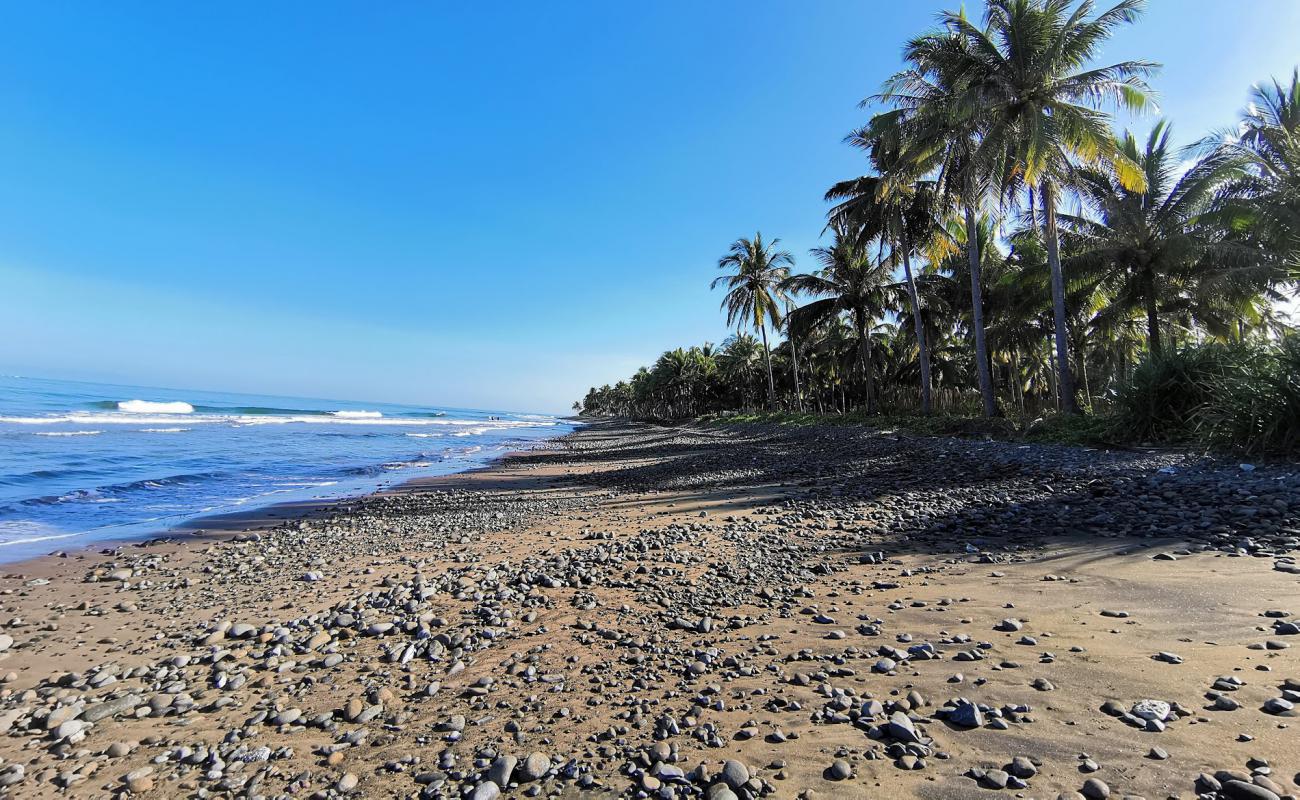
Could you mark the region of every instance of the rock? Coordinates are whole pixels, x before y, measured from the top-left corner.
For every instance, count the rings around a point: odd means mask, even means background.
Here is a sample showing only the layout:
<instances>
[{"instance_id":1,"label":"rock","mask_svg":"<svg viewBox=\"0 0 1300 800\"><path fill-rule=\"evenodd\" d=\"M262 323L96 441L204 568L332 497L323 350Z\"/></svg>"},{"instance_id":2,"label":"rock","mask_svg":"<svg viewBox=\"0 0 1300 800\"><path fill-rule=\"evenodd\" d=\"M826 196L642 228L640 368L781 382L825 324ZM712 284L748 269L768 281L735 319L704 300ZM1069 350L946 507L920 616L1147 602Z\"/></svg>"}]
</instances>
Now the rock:
<instances>
[{"instance_id":1,"label":"rock","mask_svg":"<svg viewBox=\"0 0 1300 800\"><path fill-rule=\"evenodd\" d=\"M947 720L955 725L968 728L978 728L984 725L984 716L977 704L965 698L959 698L953 705L953 710L947 714Z\"/></svg>"},{"instance_id":2,"label":"rock","mask_svg":"<svg viewBox=\"0 0 1300 800\"><path fill-rule=\"evenodd\" d=\"M529 754L519 768L519 776L521 781L536 781L544 777L551 770L551 760L547 754L540 752L534 752Z\"/></svg>"},{"instance_id":3,"label":"rock","mask_svg":"<svg viewBox=\"0 0 1300 800\"><path fill-rule=\"evenodd\" d=\"M1280 800L1279 795L1261 786L1239 780L1230 780L1223 783L1222 788L1222 793L1232 800Z\"/></svg>"},{"instance_id":4,"label":"rock","mask_svg":"<svg viewBox=\"0 0 1300 800\"><path fill-rule=\"evenodd\" d=\"M986 788L998 790L1006 788L1009 780L1011 776L1005 771L998 769L992 769L984 772L978 781Z\"/></svg>"},{"instance_id":5,"label":"rock","mask_svg":"<svg viewBox=\"0 0 1300 800\"><path fill-rule=\"evenodd\" d=\"M1085 781L1081 790L1082 794L1091 800L1106 800L1110 795L1110 787L1103 781L1096 778L1090 778Z\"/></svg>"},{"instance_id":6,"label":"rock","mask_svg":"<svg viewBox=\"0 0 1300 800\"><path fill-rule=\"evenodd\" d=\"M721 773L721 779L728 787L734 790L738 790L750 780L750 772L747 766L742 762L735 760L727 760L724 764Z\"/></svg>"},{"instance_id":7,"label":"rock","mask_svg":"<svg viewBox=\"0 0 1300 800\"><path fill-rule=\"evenodd\" d=\"M849 763L843 759L835 759L827 771L827 777L829 780L840 781L848 779L852 774L852 769Z\"/></svg>"},{"instance_id":8,"label":"rock","mask_svg":"<svg viewBox=\"0 0 1300 800\"><path fill-rule=\"evenodd\" d=\"M508 786L509 782L515 771L518 760L515 756L503 755L497 758L489 768L486 774L487 779L500 787Z\"/></svg>"},{"instance_id":9,"label":"rock","mask_svg":"<svg viewBox=\"0 0 1300 800\"><path fill-rule=\"evenodd\" d=\"M920 738L910 718L902 712L894 712L887 723L886 728L889 735L903 743L920 743Z\"/></svg>"},{"instance_id":10,"label":"rock","mask_svg":"<svg viewBox=\"0 0 1300 800\"><path fill-rule=\"evenodd\" d=\"M84 738L86 729L89 724L79 720L73 719L62 723L55 730L53 735L56 739L69 741L74 743L79 741Z\"/></svg>"},{"instance_id":11,"label":"rock","mask_svg":"<svg viewBox=\"0 0 1300 800\"><path fill-rule=\"evenodd\" d=\"M1171 705L1164 701L1149 699L1137 701L1131 708L1131 713L1135 716L1144 720L1152 720L1165 721L1169 719L1172 712Z\"/></svg>"},{"instance_id":12,"label":"rock","mask_svg":"<svg viewBox=\"0 0 1300 800\"><path fill-rule=\"evenodd\" d=\"M1018 756L1013 758L1009 765L1007 766L1006 771L1018 778L1025 779L1031 778L1037 774L1038 769L1029 758L1022 756Z\"/></svg>"},{"instance_id":13,"label":"rock","mask_svg":"<svg viewBox=\"0 0 1300 800\"><path fill-rule=\"evenodd\" d=\"M85 721L93 723L111 717L130 712L143 703L143 698L139 695L131 694L120 698L88 706L81 714L80 718Z\"/></svg>"},{"instance_id":14,"label":"rock","mask_svg":"<svg viewBox=\"0 0 1300 800\"><path fill-rule=\"evenodd\" d=\"M1294 703L1282 698L1271 698L1263 704L1262 709L1265 713L1281 716L1295 716Z\"/></svg>"},{"instance_id":15,"label":"rock","mask_svg":"<svg viewBox=\"0 0 1300 800\"><path fill-rule=\"evenodd\" d=\"M501 788L495 783L491 781L484 781L476 786L473 791L469 796L469 800L496 800L501 797Z\"/></svg>"},{"instance_id":16,"label":"rock","mask_svg":"<svg viewBox=\"0 0 1300 800\"><path fill-rule=\"evenodd\" d=\"M146 766L128 773L124 777L124 782L128 791L136 794L150 791L154 786L154 780L152 776L154 769L152 766Z\"/></svg>"},{"instance_id":17,"label":"rock","mask_svg":"<svg viewBox=\"0 0 1300 800\"><path fill-rule=\"evenodd\" d=\"M6 634L0 633L0 652L4 652L12 647L14 643L13 637Z\"/></svg>"}]
</instances>

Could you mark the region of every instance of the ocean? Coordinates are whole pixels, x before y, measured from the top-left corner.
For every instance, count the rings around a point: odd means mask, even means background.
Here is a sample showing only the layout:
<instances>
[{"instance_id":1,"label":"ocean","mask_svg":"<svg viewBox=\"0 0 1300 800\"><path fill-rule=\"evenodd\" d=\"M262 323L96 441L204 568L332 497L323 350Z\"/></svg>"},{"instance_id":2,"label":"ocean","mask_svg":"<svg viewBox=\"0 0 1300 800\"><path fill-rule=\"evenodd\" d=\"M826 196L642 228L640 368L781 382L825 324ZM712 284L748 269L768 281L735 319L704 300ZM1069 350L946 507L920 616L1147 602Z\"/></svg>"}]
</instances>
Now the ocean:
<instances>
[{"instance_id":1,"label":"ocean","mask_svg":"<svg viewBox=\"0 0 1300 800\"><path fill-rule=\"evenodd\" d=\"M558 417L540 414L163 389L0 376L0 563L107 541L143 537L198 517L247 510L282 502L354 496L413 478L453 473L479 467L503 453L569 432L573 426Z\"/></svg>"}]
</instances>

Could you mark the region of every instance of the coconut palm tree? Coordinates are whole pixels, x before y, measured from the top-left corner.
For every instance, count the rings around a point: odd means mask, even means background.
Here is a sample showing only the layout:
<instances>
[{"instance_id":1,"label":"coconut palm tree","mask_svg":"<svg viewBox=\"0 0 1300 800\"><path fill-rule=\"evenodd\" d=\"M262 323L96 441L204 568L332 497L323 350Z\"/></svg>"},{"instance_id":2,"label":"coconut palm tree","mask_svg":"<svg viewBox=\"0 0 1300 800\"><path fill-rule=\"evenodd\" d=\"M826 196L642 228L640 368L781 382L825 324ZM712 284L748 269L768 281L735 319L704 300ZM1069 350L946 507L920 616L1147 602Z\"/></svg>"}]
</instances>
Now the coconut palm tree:
<instances>
[{"instance_id":1,"label":"coconut palm tree","mask_svg":"<svg viewBox=\"0 0 1300 800\"><path fill-rule=\"evenodd\" d=\"M1179 160L1169 146L1170 128L1164 120L1157 123L1142 146L1131 132L1123 135L1118 148L1124 159L1137 165L1144 175L1142 190L1127 187L1116 168L1081 170L1077 183L1079 194L1095 216L1059 214L1078 254L1068 260L1076 280L1102 287L1108 299L1103 326L1137 312L1145 315L1149 353L1158 357L1162 351L1160 316L1162 307L1175 311L1186 308L1196 295L1196 283L1212 280L1221 291L1235 284L1237 292L1255 293L1259 290L1251 276L1257 275L1258 250L1228 240L1214 218L1206 215L1220 186L1240 174L1229 161L1209 155L1178 177Z\"/></svg>"},{"instance_id":2,"label":"coconut palm tree","mask_svg":"<svg viewBox=\"0 0 1300 800\"><path fill-rule=\"evenodd\" d=\"M896 143L865 126L846 137L848 143L869 153L872 164L880 175L894 175L890 178L869 175L837 183L826 193L825 200L838 202L829 213L830 219L854 222L861 235L884 237L894 261L901 261L913 323L918 356L922 415L931 413L931 386L929 347L924 328L920 298L911 258L921 245L934 241L940 228L942 200L934 181L901 179L899 147Z\"/></svg>"},{"instance_id":3,"label":"coconut palm tree","mask_svg":"<svg viewBox=\"0 0 1300 800\"><path fill-rule=\"evenodd\" d=\"M823 268L816 273L791 275L784 281L781 288L785 292L808 294L822 297L791 311L793 331L806 331L846 313L852 316L858 339L859 355L864 377L866 410L870 414L875 412L874 371L871 335L877 321L893 307L896 290L888 262L882 259L872 259L870 250L855 230L846 222L833 222L831 226L835 238L830 246L814 248L811 252Z\"/></svg>"},{"instance_id":4,"label":"coconut palm tree","mask_svg":"<svg viewBox=\"0 0 1300 800\"><path fill-rule=\"evenodd\" d=\"M1061 189L1072 184L1077 166L1109 166L1127 189L1142 190L1144 178L1141 170L1119 150L1111 130L1106 105L1138 112L1146 108L1152 95L1144 79L1158 68L1153 62L1131 60L1100 67L1091 66L1096 54L1117 29L1136 20L1145 0L1123 0L1095 17L1093 0L1083 0L1072 8L1068 0L986 0L986 25L981 28L961 14L947 13L943 19L968 43L961 54L973 60L962 68L973 90L966 99L980 103L984 123L980 145L986 160L1001 164L997 177L1003 194L1026 188L1037 194L1042 206L1045 244L1052 281L1052 297L1062 410L1070 414L1078 412L1068 351L1069 332L1057 221L1057 204Z\"/></svg>"},{"instance_id":5,"label":"coconut palm tree","mask_svg":"<svg viewBox=\"0 0 1300 800\"><path fill-rule=\"evenodd\" d=\"M984 107L973 67L979 63L976 54L970 52L971 39L963 35L957 21L966 21L961 14L949 14L942 29L911 39L904 48L904 59L908 67L887 79L879 93L864 100L863 104L884 103L894 107L873 117L863 136L891 142L898 153L886 178L903 184L929 174L937 174L937 184L944 196L961 209L966 227L974 230L988 194L988 180L995 167L990 152L981 147L986 120ZM985 416L994 416L997 411L988 359L979 238L967 238L973 338L979 387Z\"/></svg>"},{"instance_id":6,"label":"coconut palm tree","mask_svg":"<svg viewBox=\"0 0 1300 800\"><path fill-rule=\"evenodd\" d=\"M1300 281L1300 68L1296 69L1288 85L1275 80L1269 85L1256 85L1252 90L1250 103L1237 128L1202 141L1204 149L1242 168L1242 174L1226 188L1224 205L1238 223L1245 223L1258 243L1290 273L1290 279Z\"/></svg>"},{"instance_id":7,"label":"coconut palm tree","mask_svg":"<svg viewBox=\"0 0 1300 800\"><path fill-rule=\"evenodd\" d=\"M779 305L784 296L781 285L789 276L789 268L794 265L794 258L788 251L776 249L780 239L765 243L760 232L752 239L740 238L733 242L728 253L719 259L718 268L733 272L713 279L711 289L721 285L728 289L721 306L727 311L727 325L748 324L761 333L768 376L769 406L775 406L775 383L772 370L770 349L766 333L769 322L774 328L780 327L782 316Z\"/></svg>"},{"instance_id":8,"label":"coconut palm tree","mask_svg":"<svg viewBox=\"0 0 1300 800\"><path fill-rule=\"evenodd\" d=\"M764 368L764 353L760 342L753 336L743 333L738 333L724 341L717 358L719 372L722 378L731 386L739 390L742 407L747 407L762 393L759 384Z\"/></svg>"}]
</instances>

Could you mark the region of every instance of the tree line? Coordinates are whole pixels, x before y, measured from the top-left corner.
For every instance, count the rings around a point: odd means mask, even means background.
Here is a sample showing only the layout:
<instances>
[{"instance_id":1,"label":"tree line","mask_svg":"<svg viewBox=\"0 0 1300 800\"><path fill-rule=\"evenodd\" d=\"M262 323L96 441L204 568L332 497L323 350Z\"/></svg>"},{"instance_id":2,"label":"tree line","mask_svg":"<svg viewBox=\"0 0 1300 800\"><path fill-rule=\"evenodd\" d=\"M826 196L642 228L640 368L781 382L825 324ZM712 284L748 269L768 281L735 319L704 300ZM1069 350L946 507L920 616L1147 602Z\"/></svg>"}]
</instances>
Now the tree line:
<instances>
[{"instance_id":1,"label":"tree line","mask_svg":"<svg viewBox=\"0 0 1300 800\"><path fill-rule=\"evenodd\" d=\"M1274 344L1293 332L1276 307L1300 280L1300 73L1256 87L1237 124L1180 150L1171 145L1171 124L1159 119L1146 137L1113 130L1113 110L1148 111L1157 64L1135 59L1097 66L1094 56L1115 30L1138 20L1143 1L1127 0L1099 13L1091 1L986 0L982 20L946 11L936 27L905 44L904 64L864 105L884 108L845 140L865 155L870 171L828 188L827 243L812 250L813 271L797 273L794 255L760 233L735 240L718 262L727 325L737 331L722 343L669 350L629 379L590 390L574 408L584 414L676 418L721 411L781 408L812 412L1037 414L1055 409L1070 415L1108 401L1147 363L1206 342Z\"/></svg>"}]
</instances>

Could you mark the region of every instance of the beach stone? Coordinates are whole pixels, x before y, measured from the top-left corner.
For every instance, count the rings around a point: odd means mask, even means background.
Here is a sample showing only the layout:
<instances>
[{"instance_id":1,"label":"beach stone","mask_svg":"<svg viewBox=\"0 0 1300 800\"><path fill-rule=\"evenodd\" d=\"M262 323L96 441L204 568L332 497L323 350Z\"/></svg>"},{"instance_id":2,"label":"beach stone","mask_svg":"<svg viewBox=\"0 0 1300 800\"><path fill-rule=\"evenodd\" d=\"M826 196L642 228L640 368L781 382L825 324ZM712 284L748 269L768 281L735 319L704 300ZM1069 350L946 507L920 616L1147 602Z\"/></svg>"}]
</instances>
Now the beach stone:
<instances>
[{"instance_id":1,"label":"beach stone","mask_svg":"<svg viewBox=\"0 0 1300 800\"><path fill-rule=\"evenodd\" d=\"M85 730L89 724L79 720L73 719L62 723L54 730L54 738L74 742L80 741L85 735Z\"/></svg>"},{"instance_id":2,"label":"beach stone","mask_svg":"<svg viewBox=\"0 0 1300 800\"><path fill-rule=\"evenodd\" d=\"M4 652L12 647L14 643L13 637L6 634L0 633L0 652Z\"/></svg>"},{"instance_id":3,"label":"beach stone","mask_svg":"<svg viewBox=\"0 0 1300 800\"><path fill-rule=\"evenodd\" d=\"M516 768L518 760L515 756L503 755L496 759L490 767L486 775L487 779L500 787L507 786Z\"/></svg>"},{"instance_id":4,"label":"beach stone","mask_svg":"<svg viewBox=\"0 0 1300 800\"><path fill-rule=\"evenodd\" d=\"M721 776L722 781L730 788L734 790L738 790L750 780L750 772L747 766L742 762L735 760L727 760L722 767Z\"/></svg>"},{"instance_id":5,"label":"beach stone","mask_svg":"<svg viewBox=\"0 0 1300 800\"><path fill-rule=\"evenodd\" d=\"M128 791L135 793L141 793L149 791L154 787L154 780L152 776L155 769L151 766L146 766L128 773L124 777L124 782Z\"/></svg>"},{"instance_id":6,"label":"beach stone","mask_svg":"<svg viewBox=\"0 0 1300 800\"><path fill-rule=\"evenodd\" d=\"M835 759L832 763L827 772L827 776L830 780L839 781L848 779L852 774L852 769L849 763L843 759Z\"/></svg>"},{"instance_id":7,"label":"beach stone","mask_svg":"<svg viewBox=\"0 0 1300 800\"><path fill-rule=\"evenodd\" d=\"M501 788L495 783L491 781L484 781L476 786L473 791L469 796L469 800L496 800L501 797Z\"/></svg>"},{"instance_id":8,"label":"beach stone","mask_svg":"<svg viewBox=\"0 0 1300 800\"><path fill-rule=\"evenodd\" d=\"M1026 779L1031 778L1037 774L1038 769L1029 758L1022 756L1016 756L1011 761L1006 771L1017 778Z\"/></svg>"},{"instance_id":9,"label":"beach stone","mask_svg":"<svg viewBox=\"0 0 1300 800\"><path fill-rule=\"evenodd\" d=\"M1232 800L1280 800L1279 795L1272 791L1256 784L1239 780L1230 780L1222 783L1222 793Z\"/></svg>"},{"instance_id":10,"label":"beach stone","mask_svg":"<svg viewBox=\"0 0 1300 800\"><path fill-rule=\"evenodd\" d=\"M887 731L890 736L904 743L920 743L920 738L910 718L902 712L893 712L887 724Z\"/></svg>"},{"instance_id":11,"label":"beach stone","mask_svg":"<svg viewBox=\"0 0 1300 800\"><path fill-rule=\"evenodd\" d=\"M547 754L540 752L533 752L526 757L519 769L521 781L534 781L539 780L551 770L551 760Z\"/></svg>"},{"instance_id":12,"label":"beach stone","mask_svg":"<svg viewBox=\"0 0 1300 800\"><path fill-rule=\"evenodd\" d=\"M953 705L953 709L947 716L948 721L956 725L969 728L978 728L984 725L984 716L977 704L965 698L959 698Z\"/></svg>"},{"instance_id":13,"label":"beach stone","mask_svg":"<svg viewBox=\"0 0 1300 800\"><path fill-rule=\"evenodd\" d=\"M1271 698L1263 704L1263 711L1272 715L1287 716L1295 716L1294 703L1282 698Z\"/></svg>"},{"instance_id":14,"label":"beach stone","mask_svg":"<svg viewBox=\"0 0 1300 800\"><path fill-rule=\"evenodd\" d=\"M1091 800L1106 800L1110 795L1111 791L1109 786L1103 781L1097 778L1090 778L1085 781L1081 790L1083 795Z\"/></svg>"},{"instance_id":15,"label":"beach stone","mask_svg":"<svg viewBox=\"0 0 1300 800\"><path fill-rule=\"evenodd\" d=\"M88 706L81 714L81 719L88 722L94 723L106 718L128 713L143 703L143 699L140 695L130 694L120 698Z\"/></svg>"},{"instance_id":16,"label":"beach stone","mask_svg":"<svg viewBox=\"0 0 1300 800\"><path fill-rule=\"evenodd\" d=\"M998 790L1005 789L1011 776L1005 771L998 769L992 769L983 772L979 780L980 783L986 788Z\"/></svg>"},{"instance_id":17,"label":"beach stone","mask_svg":"<svg viewBox=\"0 0 1300 800\"><path fill-rule=\"evenodd\" d=\"M1146 699L1135 702L1130 711L1133 715L1144 720L1154 720L1163 722L1169 718L1172 712L1171 705L1163 701L1151 699Z\"/></svg>"}]
</instances>

